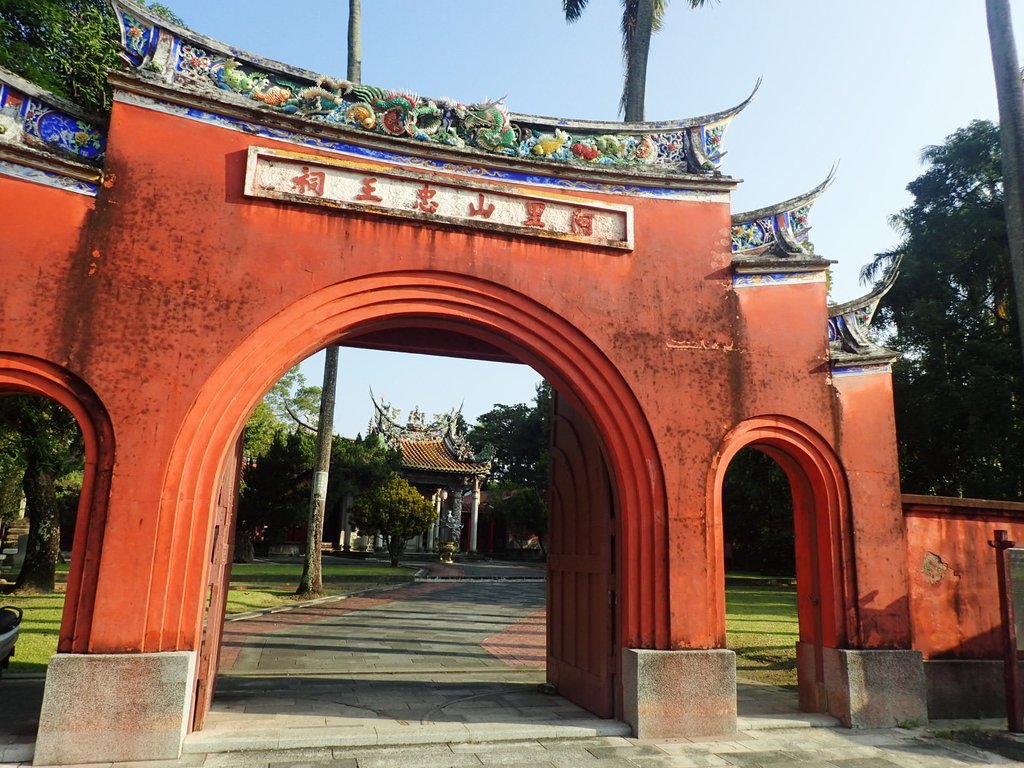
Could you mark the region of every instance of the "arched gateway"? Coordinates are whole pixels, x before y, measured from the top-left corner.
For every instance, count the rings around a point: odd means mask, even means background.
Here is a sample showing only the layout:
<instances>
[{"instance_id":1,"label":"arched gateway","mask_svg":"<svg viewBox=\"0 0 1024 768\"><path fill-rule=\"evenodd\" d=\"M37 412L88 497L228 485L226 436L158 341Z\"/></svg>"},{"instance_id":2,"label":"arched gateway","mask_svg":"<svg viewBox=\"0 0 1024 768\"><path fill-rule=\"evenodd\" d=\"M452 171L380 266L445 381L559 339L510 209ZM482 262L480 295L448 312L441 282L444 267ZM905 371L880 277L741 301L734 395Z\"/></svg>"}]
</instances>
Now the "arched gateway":
<instances>
[{"instance_id":1,"label":"arched gateway","mask_svg":"<svg viewBox=\"0 0 1024 768\"><path fill-rule=\"evenodd\" d=\"M718 171L723 130L740 108L698 119L656 124L600 124L508 115L501 104L461 105L339 83L236 51L118 2L130 72L111 73L116 97L109 128L8 73L0 75L0 197L4 210L6 278L0 285L0 393L34 389L62 399L91 432L95 465L80 515L59 652L49 669L36 761L50 763L177 756L215 665L199 665L212 560L236 439L250 409L288 367L331 342L524 362L540 371L556 389L552 530L566 532L553 552L548 673L566 696L600 714L626 719L640 736L700 735L735 727L735 662L725 640L720 490L727 461L743 446L757 446L779 460L793 487L803 574L801 685L804 704L862 726L922 718L920 657L911 648L888 354L863 338L878 296L831 310L826 305L825 262L805 247L808 209L817 193L749 214L731 215L733 180ZM895 678L912 683L902 700L888 687Z\"/></svg>"}]
</instances>

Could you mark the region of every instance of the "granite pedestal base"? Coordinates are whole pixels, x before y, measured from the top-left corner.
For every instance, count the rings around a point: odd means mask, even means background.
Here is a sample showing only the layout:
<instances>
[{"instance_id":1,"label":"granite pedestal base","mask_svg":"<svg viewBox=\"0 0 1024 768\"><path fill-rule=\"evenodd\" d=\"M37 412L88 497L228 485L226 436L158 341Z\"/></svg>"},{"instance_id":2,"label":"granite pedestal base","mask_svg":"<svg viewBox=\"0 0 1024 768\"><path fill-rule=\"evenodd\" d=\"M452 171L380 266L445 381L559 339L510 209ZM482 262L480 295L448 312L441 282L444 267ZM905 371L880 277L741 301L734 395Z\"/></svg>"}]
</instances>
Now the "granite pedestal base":
<instances>
[{"instance_id":1,"label":"granite pedestal base","mask_svg":"<svg viewBox=\"0 0 1024 768\"><path fill-rule=\"evenodd\" d=\"M180 652L125 654L57 654L51 659L47 673L34 759L34 765L51 765L167 759L178 759L187 729L193 688L196 653Z\"/></svg>"},{"instance_id":2,"label":"granite pedestal base","mask_svg":"<svg viewBox=\"0 0 1024 768\"><path fill-rule=\"evenodd\" d=\"M845 650L825 648L823 652L824 678L829 714L839 719L847 728L884 728L921 725L927 722L928 717L923 658L919 652L907 650Z\"/></svg>"},{"instance_id":3,"label":"granite pedestal base","mask_svg":"<svg viewBox=\"0 0 1024 768\"><path fill-rule=\"evenodd\" d=\"M623 660L623 716L637 738L664 738L709 736L735 733L736 727L736 690L735 653L725 649L668 651L625 649Z\"/></svg>"}]
</instances>

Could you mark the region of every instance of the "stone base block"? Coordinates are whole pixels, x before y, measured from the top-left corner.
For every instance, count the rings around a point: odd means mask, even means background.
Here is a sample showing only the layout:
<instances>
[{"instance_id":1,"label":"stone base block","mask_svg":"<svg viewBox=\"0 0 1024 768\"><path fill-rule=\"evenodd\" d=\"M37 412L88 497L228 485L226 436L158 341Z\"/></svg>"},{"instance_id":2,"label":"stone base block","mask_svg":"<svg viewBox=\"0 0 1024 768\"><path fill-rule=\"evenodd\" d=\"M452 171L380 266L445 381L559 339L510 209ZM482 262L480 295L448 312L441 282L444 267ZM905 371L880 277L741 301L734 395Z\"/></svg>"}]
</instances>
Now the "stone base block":
<instances>
[{"instance_id":1,"label":"stone base block","mask_svg":"<svg viewBox=\"0 0 1024 768\"><path fill-rule=\"evenodd\" d=\"M725 649L668 651L625 649L623 660L623 697L624 719L632 728L636 738L665 738L712 736L736 733L736 678L735 653Z\"/></svg>"},{"instance_id":2,"label":"stone base block","mask_svg":"<svg viewBox=\"0 0 1024 768\"><path fill-rule=\"evenodd\" d=\"M50 765L166 759L179 759L191 708L196 655L193 651L137 654L57 654L51 659L47 674L35 751L34 765Z\"/></svg>"},{"instance_id":3,"label":"stone base block","mask_svg":"<svg viewBox=\"0 0 1024 768\"><path fill-rule=\"evenodd\" d=\"M844 650L825 648L824 653L824 674L829 713L850 728L884 728L925 724L928 719L923 659L919 652L906 650Z\"/></svg>"},{"instance_id":4,"label":"stone base block","mask_svg":"<svg viewBox=\"0 0 1024 768\"><path fill-rule=\"evenodd\" d=\"M1003 671L1004 665L1001 660L928 660L923 663L926 681L928 714L931 719L957 719L1000 718L1006 716L1006 697ZM1020 667L1024 672L1024 663Z\"/></svg>"}]
</instances>

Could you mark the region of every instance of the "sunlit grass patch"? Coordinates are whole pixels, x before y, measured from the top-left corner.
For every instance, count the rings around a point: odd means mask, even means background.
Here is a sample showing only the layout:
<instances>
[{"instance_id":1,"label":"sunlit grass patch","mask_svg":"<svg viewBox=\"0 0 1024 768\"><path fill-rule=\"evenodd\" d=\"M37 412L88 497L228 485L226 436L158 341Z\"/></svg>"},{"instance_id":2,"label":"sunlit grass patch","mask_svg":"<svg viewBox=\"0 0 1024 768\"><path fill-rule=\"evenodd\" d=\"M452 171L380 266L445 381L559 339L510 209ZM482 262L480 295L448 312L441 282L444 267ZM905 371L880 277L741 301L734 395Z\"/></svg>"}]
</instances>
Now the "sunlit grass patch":
<instances>
[{"instance_id":1,"label":"sunlit grass patch","mask_svg":"<svg viewBox=\"0 0 1024 768\"><path fill-rule=\"evenodd\" d=\"M24 612L24 616L14 655L6 672L30 672L45 673L50 657L56 652L63 607L65 596L62 592L53 594L17 594L0 595L0 606L13 606L21 608Z\"/></svg>"},{"instance_id":2,"label":"sunlit grass patch","mask_svg":"<svg viewBox=\"0 0 1024 768\"><path fill-rule=\"evenodd\" d=\"M795 589L791 587L765 586L729 586L726 590L726 616L727 646L737 654L737 677L755 682L784 686L796 686L797 681L795 645L799 637Z\"/></svg>"},{"instance_id":3,"label":"sunlit grass patch","mask_svg":"<svg viewBox=\"0 0 1024 768\"><path fill-rule=\"evenodd\" d=\"M413 569L402 567L393 568L386 564L374 563L342 563L338 564L325 562L322 567L322 578L325 584L365 583L369 581L387 581L411 579L414 573ZM231 572L231 582L240 584L265 583L298 585L303 567L301 562L288 563L259 562L255 563L233 564Z\"/></svg>"}]
</instances>

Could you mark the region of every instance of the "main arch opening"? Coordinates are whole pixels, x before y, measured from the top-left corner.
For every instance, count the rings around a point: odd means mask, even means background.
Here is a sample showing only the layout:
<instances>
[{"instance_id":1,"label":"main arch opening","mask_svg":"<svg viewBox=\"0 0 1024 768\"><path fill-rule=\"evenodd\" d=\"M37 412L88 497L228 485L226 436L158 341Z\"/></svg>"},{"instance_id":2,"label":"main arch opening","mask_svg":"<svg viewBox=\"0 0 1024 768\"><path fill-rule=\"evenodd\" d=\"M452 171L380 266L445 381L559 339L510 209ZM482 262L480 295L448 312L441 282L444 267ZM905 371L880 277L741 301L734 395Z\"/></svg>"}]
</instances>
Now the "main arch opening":
<instances>
[{"instance_id":1,"label":"main arch opening","mask_svg":"<svg viewBox=\"0 0 1024 768\"><path fill-rule=\"evenodd\" d=\"M656 570L643 550L664 543L664 533L642 519L665 504L658 469L653 443L639 407L613 365L569 323L505 289L460 277L429 274L368 278L330 289L335 296L311 296L311 306L288 310L304 319L300 333L288 317L277 318L233 353L208 384L185 429L193 435L179 453L182 479L195 481L193 517L210 531L208 546L224 540L214 500L228 498L226 480L237 476L231 451L246 417L272 380L305 352L329 342L382 349L526 363L551 383L556 393L552 416L552 515L548 577L548 678L560 693L602 717L615 717L621 707L617 668L619 649L666 631L665 619L630 607L646 576L649 585ZM200 664L197 726L202 724L202 700L212 689L214 666ZM213 608L206 620L207 638L218 617L204 590L194 609L201 615ZM631 570L634 579L624 583L619 574ZM179 499L191 497L178 488L174 495Z\"/></svg>"}]
</instances>

